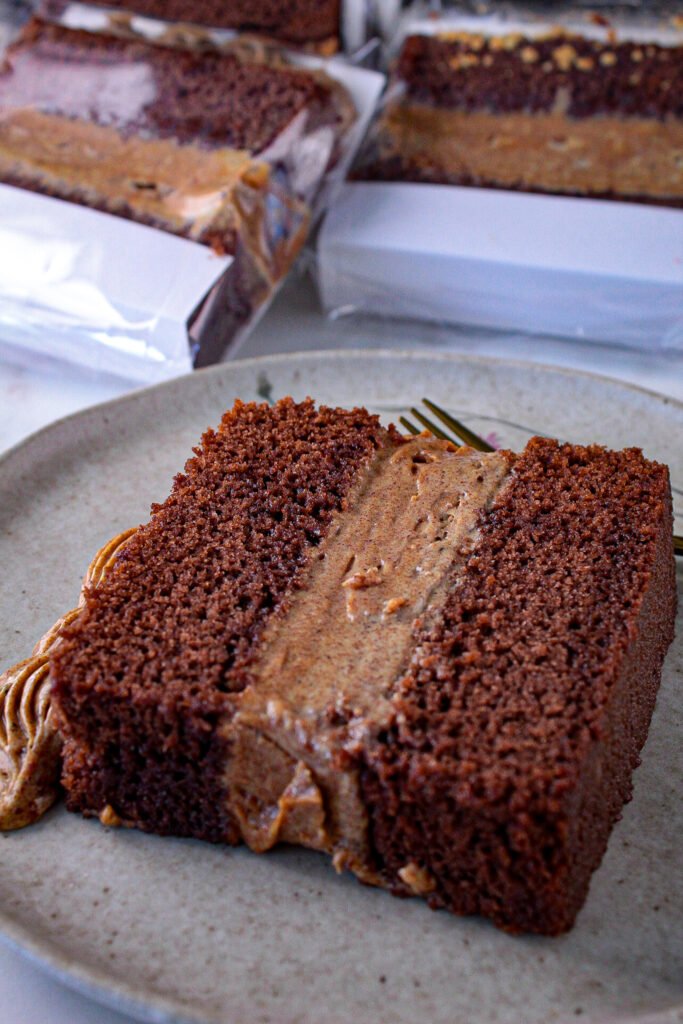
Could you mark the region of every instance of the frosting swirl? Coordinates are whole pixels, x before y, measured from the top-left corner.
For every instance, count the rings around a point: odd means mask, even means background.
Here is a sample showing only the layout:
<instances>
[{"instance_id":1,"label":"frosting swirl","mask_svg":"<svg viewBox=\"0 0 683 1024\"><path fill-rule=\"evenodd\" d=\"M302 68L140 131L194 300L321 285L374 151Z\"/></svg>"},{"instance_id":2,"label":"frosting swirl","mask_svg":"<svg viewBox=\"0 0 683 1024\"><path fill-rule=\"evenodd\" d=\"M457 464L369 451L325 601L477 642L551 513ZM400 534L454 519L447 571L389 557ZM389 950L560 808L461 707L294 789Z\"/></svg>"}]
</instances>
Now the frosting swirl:
<instances>
[{"instance_id":1,"label":"frosting swirl","mask_svg":"<svg viewBox=\"0 0 683 1024\"><path fill-rule=\"evenodd\" d=\"M54 723L49 672L49 657L63 630L80 613L86 590L99 585L122 549L138 528L132 528L116 536L99 550L88 569L83 582L78 606L61 617L36 645L31 656L12 667L0 675L0 830L18 829L37 821L56 800L59 790L62 739Z\"/></svg>"}]
</instances>

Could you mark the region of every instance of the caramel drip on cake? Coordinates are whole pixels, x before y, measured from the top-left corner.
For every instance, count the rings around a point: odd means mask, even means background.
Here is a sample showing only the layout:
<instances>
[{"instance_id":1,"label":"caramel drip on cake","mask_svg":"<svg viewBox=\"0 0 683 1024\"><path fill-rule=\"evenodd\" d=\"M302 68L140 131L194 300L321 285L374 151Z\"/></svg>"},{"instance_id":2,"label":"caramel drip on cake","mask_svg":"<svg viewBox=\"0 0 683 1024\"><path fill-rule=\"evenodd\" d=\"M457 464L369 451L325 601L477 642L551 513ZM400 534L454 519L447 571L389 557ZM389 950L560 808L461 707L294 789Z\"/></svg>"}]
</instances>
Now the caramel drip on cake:
<instances>
[{"instance_id":1,"label":"caramel drip on cake","mask_svg":"<svg viewBox=\"0 0 683 1024\"><path fill-rule=\"evenodd\" d=\"M62 630L75 619L84 603L87 590L100 584L116 558L137 528L132 528L118 535L101 548L90 565L84 579L78 606L61 617L36 645L31 656L0 675L0 830L11 830L21 828L38 820L56 800L59 790L62 740L55 726L50 690L49 657L59 639Z\"/></svg>"},{"instance_id":2,"label":"caramel drip on cake","mask_svg":"<svg viewBox=\"0 0 683 1024\"><path fill-rule=\"evenodd\" d=\"M239 822L245 843L260 852L283 840L332 853L337 869L349 868L366 881L377 883L367 839L367 815L360 794L355 757L369 733L381 730L391 718L390 695L408 664L416 622L425 627L438 613L453 580L476 541L479 516L502 488L510 467L509 453L485 455L424 436L379 451L334 523L287 615L273 621L263 638L251 685L240 696L238 710L227 727L232 747L227 772L229 809Z\"/></svg>"}]
</instances>

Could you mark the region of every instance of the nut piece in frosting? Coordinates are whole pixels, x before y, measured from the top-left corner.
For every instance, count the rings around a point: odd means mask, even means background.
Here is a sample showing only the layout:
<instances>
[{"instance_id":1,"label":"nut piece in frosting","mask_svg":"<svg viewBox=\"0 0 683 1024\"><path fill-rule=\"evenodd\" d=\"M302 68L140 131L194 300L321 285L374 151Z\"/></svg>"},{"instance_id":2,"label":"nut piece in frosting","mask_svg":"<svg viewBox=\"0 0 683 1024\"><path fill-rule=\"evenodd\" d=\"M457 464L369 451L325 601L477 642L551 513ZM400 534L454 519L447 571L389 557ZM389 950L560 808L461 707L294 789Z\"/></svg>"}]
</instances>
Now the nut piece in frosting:
<instances>
[{"instance_id":1,"label":"nut piece in frosting","mask_svg":"<svg viewBox=\"0 0 683 1024\"><path fill-rule=\"evenodd\" d=\"M118 815L110 804L107 804L99 814L99 819L102 825L106 827L118 827L122 825L122 820Z\"/></svg>"},{"instance_id":2,"label":"nut piece in frosting","mask_svg":"<svg viewBox=\"0 0 683 1024\"><path fill-rule=\"evenodd\" d=\"M429 872L424 868L419 866L412 862L410 862L399 870L398 874L401 880L416 896L425 896L433 892L436 886L435 880Z\"/></svg>"}]
</instances>

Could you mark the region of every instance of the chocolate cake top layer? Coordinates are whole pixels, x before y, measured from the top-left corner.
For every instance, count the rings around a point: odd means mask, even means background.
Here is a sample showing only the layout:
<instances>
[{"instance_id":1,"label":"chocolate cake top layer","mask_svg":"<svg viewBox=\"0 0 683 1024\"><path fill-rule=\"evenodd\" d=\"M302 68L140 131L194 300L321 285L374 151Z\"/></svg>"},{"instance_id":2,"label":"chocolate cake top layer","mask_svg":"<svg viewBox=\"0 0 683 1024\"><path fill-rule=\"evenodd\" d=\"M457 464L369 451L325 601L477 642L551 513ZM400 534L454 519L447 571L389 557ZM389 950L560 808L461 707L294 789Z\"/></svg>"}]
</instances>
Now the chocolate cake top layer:
<instances>
[{"instance_id":1,"label":"chocolate cake top layer","mask_svg":"<svg viewBox=\"0 0 683 1024\"><path fill-rule=\"evenodd\" d=\"M93 0L98 4L173 21L182 21L220 28L265 32L279 38L296 43L313 42L336 36L339 32L340 0L249 0Z\"/></svg>"},{"instance_id":2,"label":"chocolate cake top layer","mask_svg":"<svg viewBox=\"0 0 683 1024\"><path fill-rule=\"evenodd\" d=\"M303 108L328 102L331 91L315 76L305 71L241 60L234 53L185 50L66 28L34 19L8 51L0 75L0 108L32 107L44 113L79 119L116 129L124 137L137 135L213 147L229 147L258 153L264 150Z\"/></svg>"},{"instance_id":3,"label":"chocolate cake top layer","mask_svg":"<svg viewBox=\"0 0 683 1024\"><path fill-rule=\"evenodd\" d=\"M109 721L111 702L136 708L135 715L148 717L147 727L169 751L185 743L178 729L190 733L197 725L208 737L217 711L225 705L225 694L241 691L247 683L253 649L268 618L283 609L287 597L360 469L387 435L376 418L363 410L316 409L310 401L297 405L290 398L274 406L237 404L223 419L218 431L208 430L164 504L153 506L151 522L141 527L123 551L101 587L90 592L84 611L66 632L51 665L56 697L63 711L67 734L89 744L98 729L101 736L112 730L125 747L116 720ZM193 757L192 749L183 749L184 756Z\"/></svg>"},{"instance_id":4,"label":"chocolate cake top layer","mask_svg":"<svg viewBox=\"0 0 683 1024\"><path fill-rule=\"evenodd\" d=\"M575 117L589 117L602 114L663 119L683 116L683 48L628 42L608 44L559 31L540 38L528 38L517 34L497 37L462 33L446 37L419 35L407 37L398 60L395 77L405 84L409 100L468 111L485 109L497 113L518 111L566 113Z\"/></svg>"}]
</instances>

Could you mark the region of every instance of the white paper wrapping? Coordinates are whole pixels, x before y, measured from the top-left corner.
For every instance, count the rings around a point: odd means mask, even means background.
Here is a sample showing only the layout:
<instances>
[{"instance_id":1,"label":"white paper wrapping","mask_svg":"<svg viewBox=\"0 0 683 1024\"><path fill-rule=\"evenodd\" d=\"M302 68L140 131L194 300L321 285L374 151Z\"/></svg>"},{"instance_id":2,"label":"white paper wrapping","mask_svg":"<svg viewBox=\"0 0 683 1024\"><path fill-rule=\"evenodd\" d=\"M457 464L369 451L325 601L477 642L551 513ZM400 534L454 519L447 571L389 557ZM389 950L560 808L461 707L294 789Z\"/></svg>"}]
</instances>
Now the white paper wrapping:
<instances>
[{"instance_id":1,"label":"white paper wrapping","mask_svg":"<svg viewBox=\"0 0 683 1024\"><path fill-rule=\"evenodd\" d=\"M195 306L232 262L232 257L219 257L208 247L126 220L13 187L0 184L0 338L7 343L100 370L150 382L186 372L192 367L186 323Z\"/></svg>"},{"instance_id":2,"label":"white paper wrapping","mask_svg":"<svg viewBox=\"0 0 683 1024\"><path fill-rule=\"evenodd\" d=\"M636 347L683 349L683 210L624 203L423 184L353 182L346 184L336 206L328 213L319 238L318 267L321 298L327 312L361 312L580 338Z\"/></svg>"}]
</instances>

